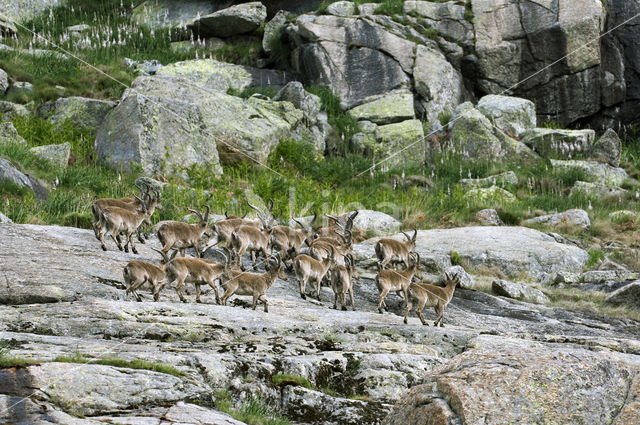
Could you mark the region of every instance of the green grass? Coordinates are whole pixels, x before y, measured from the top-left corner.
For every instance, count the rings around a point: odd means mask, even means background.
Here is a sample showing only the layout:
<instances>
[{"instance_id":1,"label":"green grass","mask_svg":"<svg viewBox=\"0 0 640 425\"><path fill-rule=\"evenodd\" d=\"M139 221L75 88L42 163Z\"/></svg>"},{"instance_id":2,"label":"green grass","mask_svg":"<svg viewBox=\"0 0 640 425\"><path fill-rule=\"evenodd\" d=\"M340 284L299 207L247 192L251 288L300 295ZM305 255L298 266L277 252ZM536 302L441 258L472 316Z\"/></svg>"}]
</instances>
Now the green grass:
<instances>
[{"instance_id":1,"label":"green grass","mask_svg":"<svg viewBox=\"0 0 640 425\"><path fill-rule=\"evenodd\" d=\"M279 90L277 88L268 86L266 87L259 87L248 87L241 90L230 88L227 90L227 94L228 94L246 99L250 97L255 94L260 94L272 98L277 94Z\"/></svg>"},{"instance_id":2,"label":"green grass","mask_svg":"<svg viewBox=\"0 0 640 425\"><path fill-rule=\"evenodd\" d=\"M588 252L589 258L586 263L585 266L586 269L591 269L595 267L603 260L604 260L605 256L604 252L600 249L589 249Z\"/></svg>"},{"instance_id":3,"label":"green grass","mask_svg":"<svg viewBox=\"0 0 640 425\"><path fill-rule=\"evenodd\" d=\"M272 377L272 382L275 386L279 387L289 385L300 386L304 387L308 389L312 389L311 385L307 379L301 376L288 374L277 374Z\"/></svg>"},{"instance_id":4,"label":"green grass","mask_svg":"<svg viewBox=\"0 0 640 425\"><path fill-rule=\"evenodd\" d=\"M374 14L390 15L401 14L403 10L403 6L404 2L403 0L385 0L379 3L381 4L374 10Z\"/></svg>"},{"instance_id":5,"label":"green grass","mask_svg":"<svg viewBox=\"0 0 640 425\"><path fill-rule=\"evenodd\" d=\"M244 422L249 425L291 425L290 421L280 416L267 404L259 398L252 396L243 402L239 409L234 409L230 392L226 389L215 390L214 396L215 400L215 408L220 411L228 414L238 421Z\"/></svg>"},{"instance_id":6,"label":"green grass","mask_svg":"<svg viewBox=\"0 0 640 425\"><path fill-rule=\"evenodd\" d=\"M212 53L213 57L218 60L225 62L235 63L234 64L251 66L255 65L257 59L259 58L262 51L262 44L261 39L233 44L227 44L216 49Z\"/></svg>"},{"instance_id":7,"label":"green grass","mask_svg":"<svg viewBox=\"0 0 640 425\"><path fill-rule=\"evenodd\" d=\"M0 369L4 369L16 367L26 367L28 366L42 363L34 359L30 359L19 357L9 355L11 349L11 345L10 341L4 340L0 340Z\"/></svg>"},{"instance_id":8,"label":"green grass","mask_svg":"<svg viewBox=\"0 0 640 425\"><path fill-rule=\"evenodd\" d=\"M54 362L75 363L92 364L105 365L123 368L143 370L148 370L171 375L178 377L186 375L185 373L167 364L147 361L138 359L134 360L127 360L119 358L105 358L93 359L77 353L72 356L61 356L57 357L53 360Z\"/></svg>"},{"instance_id":9,"label":"green grass","mask_svg":"<svg viewBox=\"0 0 640 425\"><path fill-rule=\"evenodd\" d=\"M308 91L320 97L322 106L322 110L326 111L329 124L337 131L338 135L346 141L350 140L352 136L359 131L358 127L357 120L343 110L340 105L340 100L330 89L319 86L313 86L307 88Z\"/></svg>"}]
</instances>

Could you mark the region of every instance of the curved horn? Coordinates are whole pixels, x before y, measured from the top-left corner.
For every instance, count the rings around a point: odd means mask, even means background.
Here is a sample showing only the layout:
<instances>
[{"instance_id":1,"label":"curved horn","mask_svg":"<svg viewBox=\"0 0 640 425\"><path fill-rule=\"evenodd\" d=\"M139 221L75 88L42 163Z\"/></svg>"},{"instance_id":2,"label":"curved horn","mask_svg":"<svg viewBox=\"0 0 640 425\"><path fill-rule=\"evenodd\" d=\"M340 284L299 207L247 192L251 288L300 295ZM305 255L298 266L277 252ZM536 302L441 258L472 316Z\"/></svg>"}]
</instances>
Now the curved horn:
<instances>
[{"instance_id":1,"label":"curved horn","mask_svg":"<svg viewBox=\"0 0 640 425\"><path fill-rule=\"evenodd\" d=\"M327 213L326 212L325 216L331 219L337 223L338 224L340 224L341 220L337 217Z\"/></svg>"},{"instance_id":2,"label":"curved horn","mask_svg":"<svg viewBox=\"0 0 640 425\"><path fill-rule=\"evenodd\" d=\"M268 211L270 214L273 209L274 205L274 200L272 199L270 199L270 205L268 209Z\"/></svg>"},{"instance_id":3,"label":"curved horn","mask_svg":"<svg viewBox=\"0 0 640 425\"><path fill-rule=\"evenodd\" d=\"M202 214L200 212L190 208L186 208L189 209L187 210L197 215L200 219L200 221L204 221Z\"/></svg>"},{"instance_id":4,"label":"curved horn","mask_svg":"<svg viewBox=\"0 0 640 425\"><path fill-rule=\"evenodd\" d=\"M201 220L207 222L208 222L209 212L210 214L210 209L209 205L205 205L206 211L203 219Z\"/></svg>"},{"instance_id":5,"label":"curved horn","mask_svg":"<svg viewBox=\"0 0 640 425\"><path fill-rule=\"evenodd\" d=\"M160 195L159 191L155 188L152 189L155 195L157 201L158 200L160 199Z\"/></svg>"},{"instance_id":6,"label":"curved horn","mask_svg":"<svg viewBox=\"0 0 640 425\"><path fill-rule=\"evenodd\" d=\"M243 219L247 216L248 212L245 211L244 215L242 215L241 219Z\"/></svg>"},{"instance_id":7,"label":"curved horn","mask_svg":"<svg viewBox=\"0 0 640 425\"><path fill-rule=\"evenodd\" d=\"M263 211L259 208L253 205L248 202L247 201L248 206L253 209L258 213L259 217L262 217L264 215Z\"/></svg>"},{"instance_id":8,"label":"curved horn","mask_svg":"<svg viewBox=\"0 0 640 425\"><path fill-rule=\"evenodd\" d=\"M228 219L229 217L227 211L224 212L225 219Z\"/></svg>"},{"instance_id":9,"label":"curved horn","mask_svg":"<svg viewBox=\"0 0 640 425\"><path fill-rule=\"evenodd\" d=\"M302 227L304 229L306 229L306 226L295 218L292 218L292 220Z\"/></svg>"},{"instance_id":10,"label":"curved horn","mask_svg":"<svg viewBox=\"0 0 640 425\"><path fill-rule=\"evenodd\" d=\"M148 207L146 203L136 195L134 195L134 198L138 200L141 204L143 208L144 211L147 211Z\"/></svg>"},{"instance_id":11,"label":"curved horn","mask_svg":"<svg viewBox=\"0 0 640 425\"><path fill-rule=\"evenodd\" d=\"M163 264L167 264L170 261L165 252L154 248L150 248L153 250L161 254L162 258L163 258L162 262Z\"/></svg>"},{"instance_id":12,"label":"curved horn","mask_svg":"<svg viewBox=\"0 0 640 425\"><path fill-rule=\"evenodd\" d=\"M346 237L342 234L335 230L334 229L334 233L338 235L341 238L345 245L348 245L348 241Z\"/></svg>"},{"instance_id":13,"label":"curved horn","mask_svg":"<svg viewBox=\"0 0 640 425\"><path fill-rule=\"evenodd\" d=\"M402 231L401 233L406 237L407 241L411 241L411 238L406 232Z\"/></svg>"},{"instance_id":14,"label":"curved horn","mask_svg":"<svg viewBox=\"0 0 640 425\"><path fill-rule=\"evenodd\" d=\"M359 214L359 210L355 210L349 217L350 220L352 220Z\"/></svg>"},{"instance_id":15,"label":"curved horn","mask_svg":"<svg viewBox=\"0 0 640 425\"><path fill-rule=\"evenodd\" d=\"M414 229L414 234L412 238L411 239L412 242L416 242L417 234L417 229Z\"/></svg>"},{"instance_id":16,"label":"curved horn","mask_svg":"<svg viewBox=\"0 0 640 425\"><path fill-rule=\"evenodd\" d=\"M216 248L215 251L219 251L224 258L224 263L227 264L228 262L228 258L226 254L225 253L225 249L223 248Z\"/></svg>"},{"instance_id":17,"label":"curved horn","mask_svg":"<svg viewBox=\"0 0 640 425\"><path fill-rule=\"evenodd\" d=\"M315 222L317 218L317 212L314 212L314 215L312 221L311 219L310 227L312 228L315 223Z\"/></svg>"}]
</instances>

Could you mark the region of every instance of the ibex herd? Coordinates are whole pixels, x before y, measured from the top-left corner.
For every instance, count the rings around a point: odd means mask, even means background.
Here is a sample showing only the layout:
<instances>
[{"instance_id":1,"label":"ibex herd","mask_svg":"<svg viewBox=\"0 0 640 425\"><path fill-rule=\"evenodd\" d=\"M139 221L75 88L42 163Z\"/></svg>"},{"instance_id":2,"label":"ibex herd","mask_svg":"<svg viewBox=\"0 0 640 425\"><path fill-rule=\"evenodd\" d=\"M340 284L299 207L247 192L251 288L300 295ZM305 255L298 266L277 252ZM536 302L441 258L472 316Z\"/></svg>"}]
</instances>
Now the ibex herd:
<instances>
[{"instance_id":1,"label":"ibex herd","mask_svg":"<svg viewBox=\"0 0 640 425\"><path fill-rule=\"evenodd\" d=\"M159 302L161 290L167 285L173 286L181 301L187 302L181 288L191 283L195 286L196 302L201 303L201 285L208 285L214 291L217 303L225 305L232 295L252 296L254 311L260 301L264 306L264 311L268 313L268 302L264 295L278 277L288 281L285 268L296 273L301 298L306 299L306 284L313 283L312 292L319 301L323 281L334 291L333 309L337 309L338 299L342 310L347 310L346 297L349 293L351 308L355 310L353 283L358 277L352 251L353 222L359 211L336 216L327 214L329 226L316 228L317 214L309 224L293 219L299 228L281 224L272 216L273 204L272 200L265 210L251 204L247 205L257 212L258 221L229 215L213 224L209 224L210 207L206 206L204 213L189 208L200 220L194 224L172 221L162 223L157 229L157 235L162 246L161 250L153 248L163 258L158 266L139 260L130 261L124 268L123 275L126 286L126 297L130 292L141 302L137 290L146 283L150 285L154 300ZM417 229L411 237L403 231L406 241L384 238L379 239L375 246L378 270L374 281L379 292L378 309L381 314L386 309L385 298L389 292L395 292L406 301L404 323L413 306L417 305L417 314L423 324L422 309L433 306L438 316L433 325L442 326L443 311L452 298L459 277L446 275L444 288L421 282L420 256L415 252ZM117 199L100 199L94 202L92 209L94 234L105 251L104 235L108 233L121 251L137 253L132 237L135 232L140 243L146 242L141 225L151 225L151 216L156 209L162 209L159 191L146 185L139 185L140 197ZM244 253L250 254L254 270L256 266L256 253L264 257L265 273L245 272L242 261ZM202 258L207 249L218 244L224 244L224 248L216 248L225 261L219 262ZM195 249L196 258L184 256L187 248ZM386 268L390 265L404 263L404 269ZM123 248L121 242L121 233L127 238ZM305 245L309 248L307 253L302 253ZM219 294L218 285L224 293Z\"/></svg>"}]
</instances>

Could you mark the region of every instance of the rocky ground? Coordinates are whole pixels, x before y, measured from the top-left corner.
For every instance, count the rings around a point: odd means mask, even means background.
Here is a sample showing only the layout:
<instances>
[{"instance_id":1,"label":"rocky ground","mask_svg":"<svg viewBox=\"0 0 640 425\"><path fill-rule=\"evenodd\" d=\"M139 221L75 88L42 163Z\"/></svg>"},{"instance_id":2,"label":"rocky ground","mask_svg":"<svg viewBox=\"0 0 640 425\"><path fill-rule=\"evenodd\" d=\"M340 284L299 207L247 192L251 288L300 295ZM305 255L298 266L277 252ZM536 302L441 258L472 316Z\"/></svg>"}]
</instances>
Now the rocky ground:
<instances>
[{"instance_id":1,"label":"rocky ground","mask_svg":"<svg viewBox=\"0 0 640 425\"><path fill-rule=\"evenodd\" d=\"M334 424L440 424L577 423L630 425L640 423L640 323L534 304L458 287L445 315L445 328L425 327L412 315L407 326L402 323L400 298L388 296L389 314L376 312L377 289L366 276L355 284L356 311L333 311L331 289L323 287L322 302L300 299L295 278L277 281L267 294L270 313L250 309L247 297L233 297L230 307L217 306L211 293L203 296L204 304L180 303L175 292L166 288L157 304L145 289L143 303L125 300L121 272L128 259L141 258L156 262L158 255L149 248L159 244L154 238L139 246L140 256L117 252L109 242L109 252L102 252L91 231L51 226L0 224L0 259L4 281L0 290L0 339L10 342L9 355L37 360L33 366L0 369L0 423L120 424L236 424L235 420L215 410L216 396L226 389L237 406L253 395L295 423ZM149 370L86 363L93 357L151 361L172 366L182 373L176 375ZM273 376L287 374L307 378L310 387L274 383ZM82 363L54 362L58 356L76 356ZM433 311L424 314L433 321ZM356 248L366 251L366 243Z\"/></svg>"}]
</instances>

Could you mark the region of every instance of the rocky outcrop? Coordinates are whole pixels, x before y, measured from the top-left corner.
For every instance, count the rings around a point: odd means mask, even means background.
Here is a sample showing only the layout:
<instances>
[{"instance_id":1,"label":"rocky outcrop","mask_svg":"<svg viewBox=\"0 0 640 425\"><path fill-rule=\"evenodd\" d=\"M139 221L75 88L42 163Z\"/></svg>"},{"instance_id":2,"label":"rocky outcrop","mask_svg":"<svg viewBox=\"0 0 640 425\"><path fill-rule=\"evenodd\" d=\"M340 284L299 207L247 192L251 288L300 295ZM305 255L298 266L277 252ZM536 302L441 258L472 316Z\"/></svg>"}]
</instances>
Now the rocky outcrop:
<instances>
[{"instance_id":1,"label":"rocky outcrop","mask_svg":"<svg viewBox=\"0 0 640 425\"><path fill-rule=\"evenodd\" d=\"M635 281L611 293L605 300L606 303L613 305L625 305L632 308L638 308L640 305L640 281Z\"/></svg>"},{"instance_id":2,"label":"rocky outcrop","mask_svg":"<svg viewBox=\"0 0 640 425\"><path fill-rule=\"evenodd\" d=\"M623 359L635 362L640 352L633 322L527 303L458 287L446 311L446 329L423 326L412 316L407 326L402 323L402 299L388 295L389 314L377 314L378 293L372 280L362 276L354 285L357 310L346 312L331 310L330 289L322 287L322 301L301 300L293 283L278 279L269 290L270 313L249 310L246 297L233 297L228 306L215 305L212 293L203 294L204 304L181 303L173 290L162 291L160 302L154 302L147 288L139 290L144 302L124 301L122 267L133 258L157 263L159 255L150 249L160 244L154 236L139 246L140 255L118 252L111 243L107 252L101 251L92 231L54 226L2 224L0 228L0 253L5 281L0 287L0 340L9 341L7 358L26 357L37 363L28 367L0 369L0 407L0 421L11 423L50 423L88 425L103 423L157 424L237 424L211 407L228 393L233 409L241 410L244 406L269 406L295 423L380 424L396 402L393 415L411 415L413 406L404 401L410 387L430 395L420 384L442 377L473 360L453 397L469 412L475 411L469 400L487 400L482 397L468 398L460 394L488 384L501 390L501 396L479 406L479 413L496 401L524 395L534 383L554 380L545 391L531 392L537 401L549 397L566 400L555 391L557 387L594 399L591 392L603 388L617 397L617 371L628 371L626 383L633 383L638 372L628 368ZM529 379L525 372L537 370L537 363L571 367L578 379L569 382L561 372ZM445 241L457 238L448 230L445 237L434 237L439 231L429 231L419 236L421 255L426 245L449 254ZM607 404L576 403L574 418L589 417L595 409L605 413ZM634 418L634 399L617 398L622 418ZM503 235L478 234L488 252L505 239ZM493 371L509 379L525 367L519 386L494 381ZM500 411L517 412L526 398L500 407ZM85 361L77 364L54 361L60 356ZM517 248L531 250L535 243L522 239ZM478 228L451 229L468 235L476 233ZM562 262L562 255L548 246L555 261ZM32 395L29 400L16 404L22 395ZM584 360L582 368L568 362ZM308 388L295 384L305 378ZM428 318L434 317L433 311L422 312ZM450 387L436 387L442 393L435 400ZM559 353L554 361L549 352ZM574 356L563 357L568 349ZM165 373L171 365L173 374Z\"/></svg>"},{"instance_id":3,"label":"rocky outcrop","mask_svg":"<svg viewBox=\"0 0 640 425\"><path fill-rule=\"evenodd\" d=\"M562 226L568 226L577 227L583 229L589 229L591 224L588 213L581 209L573 209L561 213L545 215L525 220L524 224L539 224L553 227Z\"/></svg>"},{"instance_id":4,"label":"rocky outcrop","mask_svg":"<svg viewBox=\"0 0 640 425\"><path fill-rule=\"evenodd\" d=\"M162 173L179 174L194 163L209 166L212 173L217 174L222 172L219 154L228 162L251 158L262 163L283 137L290 137L298 131L311 131L306 127L303 112L288 102L275 102L254 97L245 100L225 93L231 83L236 87L249 86L254 79L247 68L206 60L179 63L161 68L155 76L139 77L124 94L118 106L109 113L96 134L96 151L98 159L112 166L129 168L131 163L139 163L147 174Z\"/></svg>"},{"instance_id":5,"label":"rocky outcrop","mask_svg":"<svg viewBox=\"0 0 640 425\"><path fill-rule=\"evenodd\" d=\"M368 210L359 210L358 214L353 221L353 229L361 232L365 234L372 234L376 236L394 234L399 231L402 223L390 215L378 211Z\"/></svg>"},{"instance_id":6,"label":"rocky outcrop","mask_svg":"<svg viewBox=\"0 0 640 425\"><path fill-rule=\"evenodd\" d=\"M36 112L38 116L48 119L54 124L63 122L67 120L75 127L80 128L92 129L94 130L98 128L104 119L108 112L116 106L116 102L78 97L70 97L68 98L60 98L55 101L43 104L38 108Z\"/></svg>"},{"instance_id":7,"label":"rocky outcrop","mask_svg":"<svg viewBox=\"0 0 640 425\"><path fill-rule=\"evenodd\" d=\"M518 184L518 179L516 175L513 171L508 171L506 172L490 176L483 178L475 178L461 179L458 183L465 188L490 187L496 185L504 187L505 184L516 185Z\"/></svg>"},{"instance_id":8,"label":"rocky outcrop","mask_svg":"<svg viewBox=\"0 0 640 425\"><path fill-rule=\"evenodd\" d=\"M504 90L513 90L515 94L531 100L536 104L537 114L543 120L550 116L563 126L578 119L592 115L600 109L601 99L600 71L599 66L602 62L600 44L590 42L598 38L604 27L606 14L600 1L582 0L569 4L559 2L544 4L511 0L475 0L471 3L474 17L475 41L475 51L479 76L478 89L485 93L498 93ZM533 76L517 86L524 76ZM569 54L580 47L580 54ZM566 60L553 63L567 54ZM574 98L583 100L575 103Z\"/></svg>"},{"instance_id":9,"label":"rocky outcrop","mask_svg":"<svg viewBox=\"0 0 640 425\"><path fill-rule=\"evenodd\" d=\"M30 113L24 105L19 104L6 101L0 101L0 118L7 120L11 119L16 116L22 116L27 115Z\"/></svg>"},{"instance_id":10,"label":"rocky outcrop","mask_svg":"<svg viewBox=\"0 0 640 425\"><path fill-rule=\"evenodd\" d=\"M538 289L522 284L499 279L492 282L492 289L496 294L537 304L545 304L549 302L549 298Z\"/></svg>"},{"instance_id":11,"label":"rocky outcrop","mask_svg":"<svg viewBox=\"0 0 640 425\"><path fill-rule=\"evenodd\" d=\"M601 162L611 165L613 167L620 167L620 159L622 148L621 141L616 132L612 129L608 129L595 143L588 152L589 158Z\"/></svg>"},{"instance_id":12,"label":"rocky outcrop","mask_svg":"<svg viewBox=\"0 0 640 425\"><path fill-rule=\"evenodd\" d=\"M629 191L618 186L593 183L581 181L576 181L570 192L570 197L580 193L581 193L590 197L606 199L617 198L621 198L626 195Z\"/></svg>"},{"instance_id":13,"label":"rocky outcrop","mask_svg":"<svg viewBox=\"0 0 640 425\"><path fill-rule=\"evenodd\" d=\"M198 14L201 16L207 15L229 6L234 2L231 0L218 0L214 1L202 0L189 0L177 2L169 0L145 0L133 9L131 20L138 24L143 24L153 28L167 27L177 29L182 28L188 23L195 19Z\"/></svg>"},{"instance_id":14,"label":"rocky outcrop","mask_svg":"<svg viewBox=\"0 0 640 425\"><path fill-rule=\"evenodd\" d=\"M420 255L424 270L438 273L451 265L450 253L455 252L472 267L495 267L511 278L525 272L539 281L550 281L559 270L574 271L580 270L588 259L588 254L578 247L559 243L552 237L536 230L522 227L503 226L497 227L480 226L463 228L426 230L418 231L416 250ZM375 269L374 245L379 238L373 238L354 246L354 258L363 269ZM398 234L392 237L399 240L404 240L404 235Z\"/></svg>"},{"instance_id":15,"label":"rocky outcrop","mask_svg":"<svg viewBox=\"0 0 640 425\"><path fill-rule=\"evenodd\" d=\"M337 1L328 5L326 9L326 13L331 15L343 17L348 17L354 15L356 11L355 3L348 1Z\"/></svg>"},{"instance_id":16,"label":"rocky outcrop","mask_svg":"<svg viewBox=\"0 0 640 425\"><path fill-rule=\"evenodd\" d=\"M17 186L34 192L35 195L40 199L47 199L47 190L39 181L21 172L10 162L4 158L0 158L0 181L7 182Z\"/></svg>"},{"instance_id":17,"label":"rocky outcrop","mask_svg":"<svg viewBox=\"0 0 640 425\"><path fill-rule=\"evenodd\" d=\"M202 16L188 24L189 28L204 38L209 37L222 37L222 38L249 33L257 29L265 22L267 15L266 7L259 2L250 2L236 5Z\"/></svg>"},{"instance_id":18,"label":"rocky outcrop","mask_svg":"<svg viewBox=\"0 0 640 425\"><path fill-rule=\"evenodd\" d=\"M8 75L4 70L0 68L0 95L4 95L7 91L9 87L9 82Z\"/></svg>"},{"instance_id":19,"label":"rocky outcrop","mask_svg":"<svg viewBox=\"0 0 640 425\"><path fill-rule=\"evenodd\" d=\"M64 143L60 144L38 146L30 149L33 154L59 167L67 167L71 153L71 145L68 141Z\"/></svg>"},{"instance_id":20,"label":"rocky outcrop","mask_svg":"<svg viewBox=\"0 0 640 425\"><path fill-rule=\"evenodd\" d=\"M516 196L506 190L494 185L486 188L477 188L471 189L465 192L464 196L472 205L483 206L497 206L506 205L517 200Z\"/></svg>"},{"instance_id":21,"label":"rocky outcrop","mask_svg":"<svg viewBox=\"0 0 640 425\"><path fill-rule=\"evenodd\" d=\"M553 168L557 170L563 171L578 170L584 173L585 178L592 182L600 185L617 186L621 185L628 176L624 169L612 167L612 166L595 161L575 160L553 160L552 158L551 163Z\"/></svg>"},{"instance_id":22,"label":"rocky outcrop","mask_svg":"<svg viewBox=\"0 0 640 425\"><path fill-rule=\"evenodd\" d=\"M394 91L386 94L365 99L364 103L349 110L349 114L359 121L369 121L379 125L384 125L415 118L414 102L413 95L409 90L402 90L400 91Z\"/></svg>"},{"instance_id":23,"label":"rocky outcrop","mask_svg":"<svg viewBox=\"0 0 640 425\"><path fill-rule=\"evenodd\" d=\"M403 14L417 18L418 22L428 28L433 28L446 37L466 46L473 45L474 36L473 25L465 18L465 6L457 2L451 1L434 3L425 1L405 1L403 7Z\"/></svg>"},{"instance_id":24,"label":"rocky outcrop","mask_svg":"<svg viewBox=\"0 0 640 425\"><path fill-rule=\"evenodd\" d=\"M10 121L0 123L0 145L5 144L17 143L18 144L26 145L26 141L20 136L15 127Z\"/></svg>"},{"instance_id":25,"label":"rocky outcrop","mask_svg":"<svg viewBox=\"0 0 640 425\"><path fill-rule=\"evenodd\" d=\"M504 225L504 223L499 216L495 209L484 209L476 212L476 218L481 225L496 226L500 226Z\"/></svg>"},{"instance_id":26,"label":"rocky outcrop","mask_svg":"<svg viewBox=\"0 0 640 425\"><path fill-rule=\"evenodd\" d=\"M8 22L12 21L26 21L34 17L40 13L60 4L60 0L2 0L0 3L0 9L5 18ZM0 17L0 26L2 21Z\"/></svg>"},{"instance_id":27,"label":"rocky outcrop","mask_svg":"<svg viewBox=\"0 0 640 425\"><path fill-rule=\"evenodd\" d=\"M511 137L520 138L524 135L526 131L536 127L536 114L535 105L530 101L525 99L514 97L498 95L488 95L481 98L478 102L476 108L486 116L491 121L494 126L503 131Z\"/></svg>"},{"instance_id":28,"label":"rocky outcrop","mask_svg":"<svg viewBox=\"0 0 640 425\"><path fill-rule=\"evenodd\" d=\"M541 156L545 158L570 159L581 153L585 153L591 149L595 140L595 130L572 130L541 128L534 128L527 131L523 136L523 142Z\"/></svg>"},{"instance_id":29,"label":"rocky outcrop","mask_svg":"<svg viewBox=\"0 0 640 425\"><path fill-rule=\"evenodd\" d=\"M460 355L430 375L423 384L413 388L394 408L391 414L382 422L386 425L416 425L425 423L424 418L429 418L429 424L442 425L453 423L473 424L482 422L497 425L516 423L533 423L543 418L551 418L559 423L609 423L622 424L619 415L623 409L626 419L638 413L637 402L627 402L629 394L637 392L639 366L635 357L617 353L605 352L595 353L586 349L566 347L561 348L533 342L505 338L498 342L483 336L474 340L474 348ZM593 402L596 393L599 403ZM513 400L519 400L515 406Z\"/></svg>"}]
</instances>

